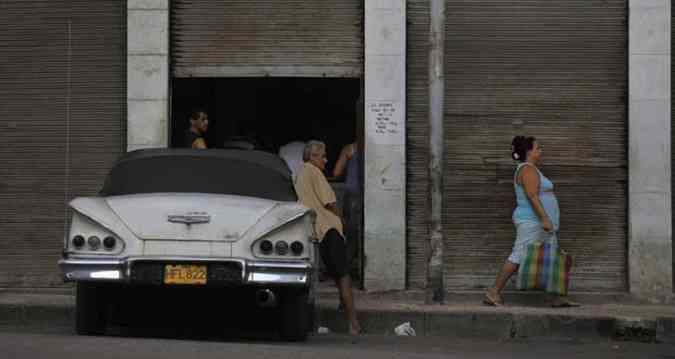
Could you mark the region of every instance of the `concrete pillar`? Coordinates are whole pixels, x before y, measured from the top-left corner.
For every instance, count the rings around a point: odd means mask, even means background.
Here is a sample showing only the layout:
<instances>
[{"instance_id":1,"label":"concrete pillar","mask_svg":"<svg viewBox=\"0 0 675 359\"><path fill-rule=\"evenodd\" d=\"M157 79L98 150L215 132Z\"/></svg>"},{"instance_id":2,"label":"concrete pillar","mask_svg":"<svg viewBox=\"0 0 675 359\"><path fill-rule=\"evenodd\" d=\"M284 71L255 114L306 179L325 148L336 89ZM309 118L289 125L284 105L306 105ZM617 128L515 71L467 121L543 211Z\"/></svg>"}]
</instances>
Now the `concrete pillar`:
<instances>
[{"instance_id":1,"label":"concrete pillar","mask_svg":"<svg viewBox=\"0 0 675 359\"><path fill-rule=\"evenodd\" d=\"M445 27L446 21L445 0L431 0L430 4L429 63L429 127L430 131L429 146L430 151L429 194L431 205L429 228L430 237L429 242L430 251L428 260L426 300L427 304L436 303L444 303L446 294L444 275L445 271L445 263L443 254L444 240L442 221L442 213L444 192L443 187L444 137L444 113L445 81L444 70L445 58L444 54L445 40Z\"/></svg>"},{"instance_id":2,"label":"concrete pillar","mask_svg":"<svg viewBox=\"0 0 675 359\"><path fill-rule=\"evenodd\" d=\"M671 172L671 162L670 47L670 0L629 0L629 259L629 280L630 292L637 297L652 302L666 302L673 299Z\"/></svg>"},{"instance_id":3,"label":"concrete pillar","mask_svg":"<svg viewBox=\"0 0 675 359\"><path fill-rule=\"evenodd\" d=\"M365 2L365 167L364 214L364 249L365 253L364 284L366 290L373 291L404 289L406 282L406 272L405 145L406 33L406 0L369 0Z\"/></svg>"},{"instance_id":4,"label":"concrete pillar","mask_svg":"<svg viewBox=\"0 0 675 359\"><path fill-rule=\"evenodd\" d=\"M127 103L128 107L127 126L127 151L143 148L164 147L168 146L168 132L169 66L169 0L127 0Z\"/></svg>"}]
</instances>

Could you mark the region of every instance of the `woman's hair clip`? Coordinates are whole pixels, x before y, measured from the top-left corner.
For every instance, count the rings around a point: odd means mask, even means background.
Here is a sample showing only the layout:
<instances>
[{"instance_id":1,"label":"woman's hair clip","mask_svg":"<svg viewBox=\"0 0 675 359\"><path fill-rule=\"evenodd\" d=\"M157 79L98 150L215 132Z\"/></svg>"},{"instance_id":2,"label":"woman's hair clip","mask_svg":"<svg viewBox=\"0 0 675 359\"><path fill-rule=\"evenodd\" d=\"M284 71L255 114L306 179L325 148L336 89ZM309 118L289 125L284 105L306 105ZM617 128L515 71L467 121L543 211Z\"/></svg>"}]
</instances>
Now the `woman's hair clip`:
<instances>
[{"instance_id":1,"label":"woman's hair clip","mask_svg":"<svg viewBox=\"0 0 675 359\"><path fill-rule=\"evenodd\" d=\"M519 155L518 153L514 152L513 153L513 158L516 160L518 160L520 156Z\"/></svg>"}]
</instances>

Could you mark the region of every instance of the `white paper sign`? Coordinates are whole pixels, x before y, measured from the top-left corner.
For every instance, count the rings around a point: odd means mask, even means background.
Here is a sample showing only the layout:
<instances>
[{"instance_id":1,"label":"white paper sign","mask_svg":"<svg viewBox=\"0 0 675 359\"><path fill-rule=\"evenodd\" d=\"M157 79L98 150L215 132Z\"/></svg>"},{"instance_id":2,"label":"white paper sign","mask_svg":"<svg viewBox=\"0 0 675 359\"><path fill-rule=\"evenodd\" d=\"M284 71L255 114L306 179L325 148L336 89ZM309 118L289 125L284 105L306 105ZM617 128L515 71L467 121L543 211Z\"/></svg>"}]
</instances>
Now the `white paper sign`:
<instances>
[{"instance_id":1,"label":"white paper sign","mask_svg":"<svg viewBox=\"0 0 675 359\"><path fill-rule=\"evenodd\" d=\"M404 131L403 114L397 102L387 101L376 101L367 103L366 119L369 128L368 135L377 144L400 144L404 143Z\"/></svg>"}]
</instances>

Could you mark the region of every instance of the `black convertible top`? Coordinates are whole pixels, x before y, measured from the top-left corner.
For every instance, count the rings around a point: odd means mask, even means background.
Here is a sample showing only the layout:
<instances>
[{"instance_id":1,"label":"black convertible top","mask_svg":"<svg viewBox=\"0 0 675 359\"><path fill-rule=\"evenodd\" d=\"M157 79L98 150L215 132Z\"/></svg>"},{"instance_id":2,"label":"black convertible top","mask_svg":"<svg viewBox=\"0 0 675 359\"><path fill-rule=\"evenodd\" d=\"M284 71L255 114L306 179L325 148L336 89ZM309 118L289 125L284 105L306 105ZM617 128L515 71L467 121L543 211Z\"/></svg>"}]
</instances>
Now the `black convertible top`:
<instances>
[{"instance_id":1,"label":"black convertible top","mask_svg":"<svg viewBox=\"0 0 675 359\"><path fill-rule=\"evenodd\" d=\"M259 151L214 149L202 150L179 148L175 149L146 149L129 152L119 159L111 170L100 193L104 196L160 192L189 192L227 194L257 197L280 201L296 201L297 199L292 185L291 174L284 160L274 154Z\"/></svg>"}]
</instances>

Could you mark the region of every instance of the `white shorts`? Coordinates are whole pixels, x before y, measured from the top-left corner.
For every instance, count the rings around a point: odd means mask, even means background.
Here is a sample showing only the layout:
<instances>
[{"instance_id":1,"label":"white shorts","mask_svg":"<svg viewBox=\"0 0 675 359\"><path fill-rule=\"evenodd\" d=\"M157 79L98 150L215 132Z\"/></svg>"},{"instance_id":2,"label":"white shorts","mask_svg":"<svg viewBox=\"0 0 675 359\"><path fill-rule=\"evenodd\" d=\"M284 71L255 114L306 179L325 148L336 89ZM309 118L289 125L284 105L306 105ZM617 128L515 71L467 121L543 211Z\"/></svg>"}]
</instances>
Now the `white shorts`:
<instances>
[{"instance_id":1,"label":"white shorts","mask_svg":"<svg viewBox=\"0 0 675 359\"><path fill-rule=\"evenodd\" d=\"M553 243L557 243L558 239L558 235L556 231L547 232L542 228L542 224L540 222L530 221L523 221L515 223L516 229L516 239L513 247L512 252L508 258L508 261L515 264L519 264L526 255L527 246L532 243L539 241Z\"/></svg>"}]
</instances>

